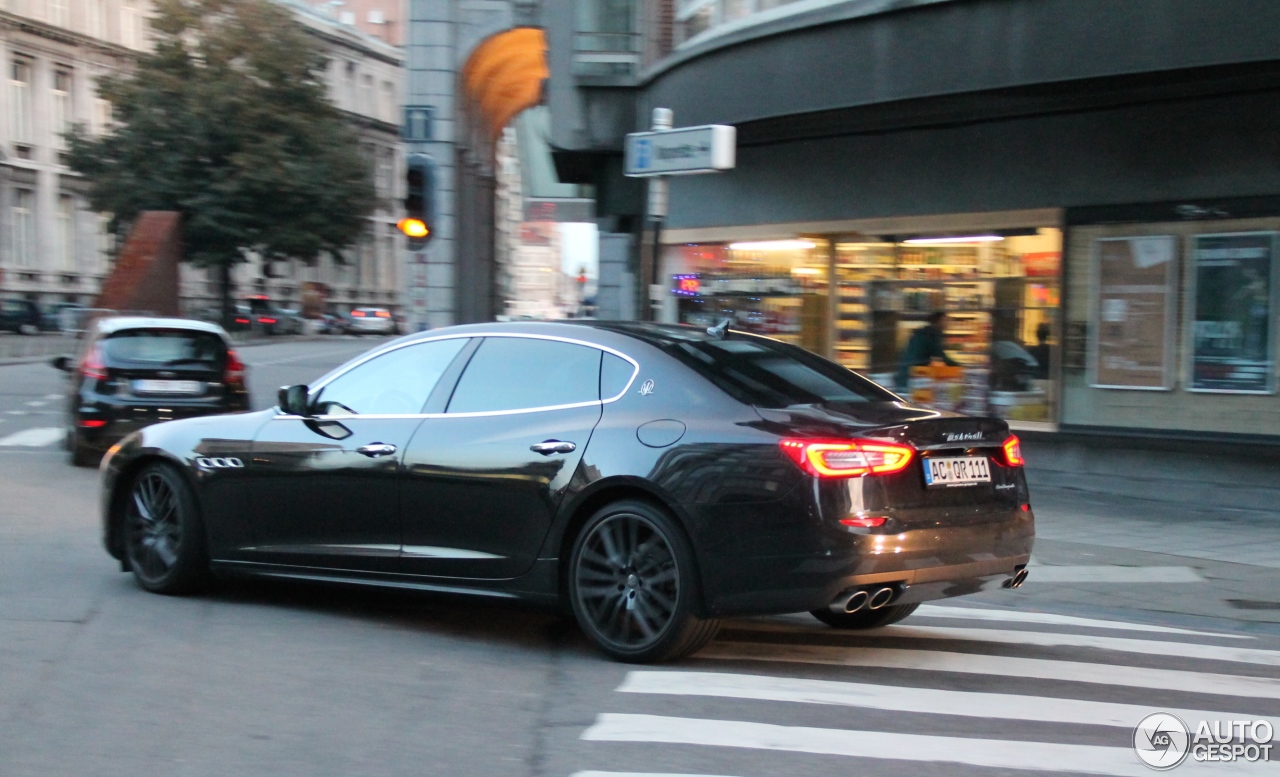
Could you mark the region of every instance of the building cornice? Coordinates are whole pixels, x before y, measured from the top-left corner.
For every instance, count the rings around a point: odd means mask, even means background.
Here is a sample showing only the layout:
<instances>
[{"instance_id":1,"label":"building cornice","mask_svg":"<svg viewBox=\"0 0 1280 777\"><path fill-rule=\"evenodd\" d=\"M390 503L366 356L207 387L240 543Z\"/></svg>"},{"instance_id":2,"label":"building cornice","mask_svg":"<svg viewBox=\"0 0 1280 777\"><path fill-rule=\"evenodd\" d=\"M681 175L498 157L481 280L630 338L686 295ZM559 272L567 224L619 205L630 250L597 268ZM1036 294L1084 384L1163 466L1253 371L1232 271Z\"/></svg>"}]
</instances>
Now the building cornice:
<instances>
[{"instance_id":1,"label":"building cornice","mask_svg":"<svg viewBox=\"0 0 1280 777\"><path fill-rule=\"evenodd\" d=\"M84 48L119 59L133 60L140 52L81 33L5 11L0 10L0 30L13 30L54 42Z\"/></svg>"}]
</instances>

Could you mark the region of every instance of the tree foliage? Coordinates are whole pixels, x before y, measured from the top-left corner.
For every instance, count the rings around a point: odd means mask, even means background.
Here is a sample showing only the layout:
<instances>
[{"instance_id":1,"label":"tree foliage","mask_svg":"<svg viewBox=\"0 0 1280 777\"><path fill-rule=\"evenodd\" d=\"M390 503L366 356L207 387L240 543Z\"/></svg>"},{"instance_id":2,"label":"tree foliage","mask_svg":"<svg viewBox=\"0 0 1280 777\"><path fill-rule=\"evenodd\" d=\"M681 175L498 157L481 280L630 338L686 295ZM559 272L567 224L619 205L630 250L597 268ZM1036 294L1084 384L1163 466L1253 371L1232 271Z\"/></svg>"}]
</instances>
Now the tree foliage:
<instances>
[{"instance_id":1,"label":"tree foliage","mask_svg":"<svg viewBox=\"0 0 1280 777\"><path fill-rule=\"evenodd\" d=\"M337 252L356 243L364 227L364 218L376 204L369 161L361 156L355 131L326 97L324 56L303 26L286 9L267 0L157 0L152 21L154 50L141 55L133 71L100 80L99 94L113 105L113 125L109 133L93 137L78 126L70 135L70 167L87 177L92 207L112 215L113 227L128 223L144 210L170 210L182 213L187 259L199 265L228 267L253 250L268 259L297 258L313 261L324 251Z\"/></svg>"}]
</instances>

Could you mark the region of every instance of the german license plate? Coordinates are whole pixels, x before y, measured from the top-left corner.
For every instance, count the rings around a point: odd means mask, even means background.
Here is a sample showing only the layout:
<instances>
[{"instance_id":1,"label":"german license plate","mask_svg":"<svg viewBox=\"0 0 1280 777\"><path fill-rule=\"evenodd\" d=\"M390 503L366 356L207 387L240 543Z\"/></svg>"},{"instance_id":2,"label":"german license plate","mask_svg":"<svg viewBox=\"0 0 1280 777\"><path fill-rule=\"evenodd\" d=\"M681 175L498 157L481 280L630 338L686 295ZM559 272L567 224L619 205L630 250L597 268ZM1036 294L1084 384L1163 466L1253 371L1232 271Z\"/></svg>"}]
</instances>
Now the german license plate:
<instances>
[{"instance_id":1,"label":"german license plate","mask_svg":"<svg viewBox=\"0 0 1280 777\"><path fill-rule=\"evenodd\" d=\"M980 457L952 457L923 459L924 473L926 485L930 487L943 487L968 486L991 481L988 457Z\"/></svg>"},{"instance_id":2,"label":"german license plate","mask_svg":"<svg viewBox=\"0 0 1280 777\"><path fill-rule=\"evenodd\" d=\"M133 385L133 390L136 395L151 394L184 395L195 395L203 393L204 387L202 382L186 380L134 380Z\"/></svg>"}]
</instances>

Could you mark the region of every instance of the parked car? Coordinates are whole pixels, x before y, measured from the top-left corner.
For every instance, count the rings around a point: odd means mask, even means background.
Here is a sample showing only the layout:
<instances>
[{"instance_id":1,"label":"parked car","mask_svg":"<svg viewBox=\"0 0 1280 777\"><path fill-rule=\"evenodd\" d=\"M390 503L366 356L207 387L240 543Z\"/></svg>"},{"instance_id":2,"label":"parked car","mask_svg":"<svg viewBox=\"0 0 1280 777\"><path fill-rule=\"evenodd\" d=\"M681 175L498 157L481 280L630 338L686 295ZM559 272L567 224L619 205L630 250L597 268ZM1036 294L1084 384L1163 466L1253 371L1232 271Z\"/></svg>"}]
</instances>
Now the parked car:
<instances>
[{"instance_id":1,"label":"parked car","mask_svg":"<svg viewBox=\"0 0 1280 777\"><path fill-rule=\"evenodd\" d=\"M75 330L76 324L86 307L78 303L62 302L46 306L42 312L41 330L50 332L71 331Z\"/></svg>"},{"instance_id":2,"label":"parked car","mask_svg":"<svg viewBox=\"0 0 1280 777\"><path fill-rule=\"evenodd\" d=\"M362 307L351 310L349 325L349 332L353 334L394 334L397 330L397 325L390 311L386 308L374 307Z\"/></svg>"},{"instance_id":3,"label":"parked car","mask_svg":"<svg viewBox=\"0 0 1280 777\"><path fill-rule=\"evenodd\" d=\"M251 406L246 383L246 367L234 351L224 330L216 325L189 319L117 317L94 320L84 351L78 360L63 355L52 360L53 366L69 374L67 439L74 465L92 465L114 443L135 430L159 421L245 410Z\"/></svg>"},{"instance_id":4,"label":"parked car","mask_svg":"<svg viewBox=\"0 0 1280 777\"><path fill-rule=\"evenodd\" d=\"M0 331L9 331L26 335L34 335L40 331L42 319L41 311L36 303L26 299L2 299L0 303Z\"/></svg>"},{"instance_id":5,"label":"parked car","mask_svg":"<svg viewBox=\"0 0 1280 777\"><path fill-rule=\"evenodd\" d=\"M298 309L278 309L278 315L277 334L285 334L298 335L303 333L305 328L305 320Z\"/></svg>"},{"instance_id":6,"label":"parked car","mask_svg":"<svg viewBox=\"0 0 1280 777\"><path fill-rule=\"evenodd\" d=\"M319 332L322 334L343 334L347 332L349 324L348 320L342 316L337 314L326 313L321 316L319 326Z\"/></svg>"},{"instance_id":7,"label":"parked car","mask_svg":"<svg viewBox=\"0 0 1280 777\"><path fill-rule=\"evenodd\" d=\"M1002 419L970 417L916 406L840 365L776 340L715 327L587 323L488 323L431 330L384 344L307 385L281 388L278 407L254 413L153 425L123 440L102 465L105 548L150 592L174 594L197 590L213 572L469 594L479 601L500 597L564 607L602 651L622 661L662 661L690 653L713 638L721 618L806 611L836 629L870 629L901 621L922 602L1023 584L1034 540L1034 521L1019 442Z\"/></svg>"}]
</instances>

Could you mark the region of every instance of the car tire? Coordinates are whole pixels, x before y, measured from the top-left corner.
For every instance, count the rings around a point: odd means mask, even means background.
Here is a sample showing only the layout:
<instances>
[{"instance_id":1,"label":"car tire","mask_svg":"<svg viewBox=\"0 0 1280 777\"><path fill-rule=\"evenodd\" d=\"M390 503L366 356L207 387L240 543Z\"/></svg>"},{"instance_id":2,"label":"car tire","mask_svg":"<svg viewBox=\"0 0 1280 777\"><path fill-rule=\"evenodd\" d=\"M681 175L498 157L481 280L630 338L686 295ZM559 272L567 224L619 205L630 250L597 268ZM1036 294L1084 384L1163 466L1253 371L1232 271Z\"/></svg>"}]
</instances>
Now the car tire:
<instances>
[{"instance_id":1,"label":"car tire","mask_svg":"<svg viewBox=\"0 0 1280 777\"><path fill-rule=\"evenodd\" d=\"M809 613L824 623L834 628L855 630L879 628L899 622L909 616L919 607L918 603L899 605L890 605L874 610L864 608L852 613L834 612L827 608L813 610Z\"/></svg>"},{"instance_id":2,"label":"car tire","mask_svg":"<svg viewBox=\"0 0 1280 777\"><path fill-rule=\"evenodd\" d=\"M67 446L71 452L70 460L73 467L96 467L101 460L103 454L87 445L82 441L79 434L72 432L69 433Z\"/></svg>"},{"instance_id":3,"label":"car tire","mask_svg":"<svg viewBox=\"0 0 1280 777\"><path fill-rule=\"evenodd\" d=\"M30 336L38 334L39 330L38 326L33 324L25 323L18 326L18 334Z\"/></svg>"},{"instance_id":4,"label":"car tire","mask_svg":"<svg viewBox=\"0 0 1280 777\"><path fill-rule=\"evenodd\" d=\"M150 592L168 595L184 595L202 590L211 579L203 526L192 489L174 467L163 462L156 462L144 466L130 482L128 493L123 505L126 560L140 586Z\"/></svg>"},{"instance_id":5,"label":"car tire","mask_svg":"<svg viewBox=\"0 0 1280 777\"><path fill-rule=\"evenodd\" d=\"M570 604L581 629L601 650L616 660L633 663L652 663L672 660L696 651L709 642L719 629L720 620L699 618L697 612L701 596L696 562L691 544L677 521L664 511L642 500L623 500L600 509L584 524L574 543L567 572Z\"/></svg>"}]
</instances>

